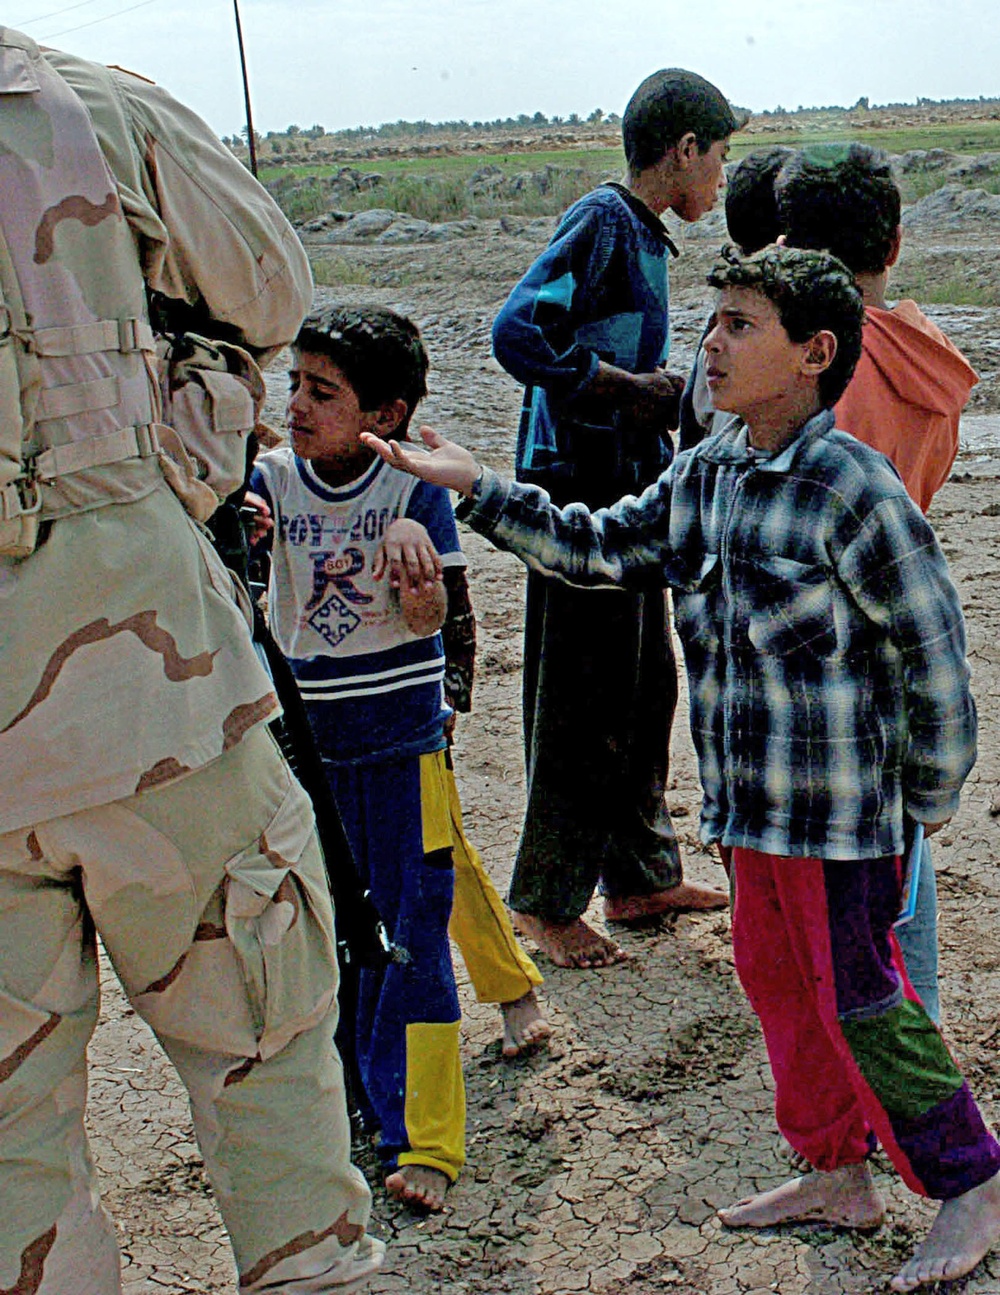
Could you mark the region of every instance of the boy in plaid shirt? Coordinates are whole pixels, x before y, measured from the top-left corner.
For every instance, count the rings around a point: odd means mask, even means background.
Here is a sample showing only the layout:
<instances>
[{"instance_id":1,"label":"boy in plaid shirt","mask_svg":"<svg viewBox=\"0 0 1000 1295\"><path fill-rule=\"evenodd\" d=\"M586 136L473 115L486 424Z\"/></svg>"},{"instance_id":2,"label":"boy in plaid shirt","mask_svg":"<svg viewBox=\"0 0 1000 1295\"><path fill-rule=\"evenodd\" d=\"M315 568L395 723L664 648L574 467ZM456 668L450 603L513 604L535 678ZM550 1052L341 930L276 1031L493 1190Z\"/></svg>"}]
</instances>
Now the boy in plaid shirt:
<instances>
[{"instance_id":1,"label":"boy in plaid shirt","mask_svg":"<svg viewBox=\"0 0 1000 1295\"><path fill-rule=\"evenodd\" d=\"M877 1226L885 1209L865 1159L874 1133L911 1189L943 1201L928 1238L891 1282L899 1292L969 1273L1000 1236L1000 1151L940 1035L908 982L892 929L900 901L904 818L911 817L931 833L951 818L975 756L975 724L960 603L933 533L885 457L835 428L832 412L860 355L863 303L849 271L826 253L770 247L745 259L731 252L709 278L719 292L716 326L704 341L713 403L741 418L678 459L647 491L592 514L578 503L559 510L535 487L508 484L427 428L428 455L368 440L389 462L471 497L458 511L478 530L537 569L583 585L673 586L690 683L691 721L704 791L702 834L731 864L735 893L733 936L738 973L763 1027L775 1080L777 1121L788 1140L817 1169L719 1213L734 1228L809 1219L852 1227Z\"/></svg>"}]
</instances>

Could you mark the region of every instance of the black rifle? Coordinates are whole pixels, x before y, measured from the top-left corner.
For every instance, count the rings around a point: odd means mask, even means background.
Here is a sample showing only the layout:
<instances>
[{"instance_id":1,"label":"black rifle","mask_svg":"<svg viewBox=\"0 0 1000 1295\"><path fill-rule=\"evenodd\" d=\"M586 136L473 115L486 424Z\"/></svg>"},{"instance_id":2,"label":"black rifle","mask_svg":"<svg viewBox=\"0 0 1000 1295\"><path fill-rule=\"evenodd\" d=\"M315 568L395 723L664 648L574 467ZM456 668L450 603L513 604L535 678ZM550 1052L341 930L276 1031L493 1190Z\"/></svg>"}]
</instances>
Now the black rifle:
<instances>
[{"instance_id":1,"label":"black rifle","mask_svg":"<svg viewBox=\"0 0 1000 1295\"><path fill-rule=\"evenodd\" d=\"M336 916L337 951L340 970L340 1024L337 1035L352 1113L359 1108L362 1091L354 1046L354 1026L361 968L383 969L392 961L408 961L408 952L392 943L369 892L360 879L335 801L330 791L294 676L270 632L254 598L254 637L266 659L284 716L269 725L286 758L312 802ZM257 449L256 437L248 437L244 485L223 502L207 523L218 554L244 587L250 589L249 548L241 509ZM156 293L149 293L150 320L155 332L181 342L186 331L243 345L239 331L212 318L203 303L194 306Z\"/></svg>"},{"instance_id":2,"label":"black rifle","mask_svg":"<svg viewBox=\"0 0 1000 1295\"><path fill-rule=\"evenodd\" d=\"M406 961L405 951L392 944L370 894L360 880L336 804L330 791L294 675L270 633L259 607L254 603L254 639L263 649L283 712L282 717L270 726L287 761L313 803L318 834L326 862L327 875L336 912L338 954L343 972L364 967L383 968L393 961Z\"/></svg>"}]
</instances>

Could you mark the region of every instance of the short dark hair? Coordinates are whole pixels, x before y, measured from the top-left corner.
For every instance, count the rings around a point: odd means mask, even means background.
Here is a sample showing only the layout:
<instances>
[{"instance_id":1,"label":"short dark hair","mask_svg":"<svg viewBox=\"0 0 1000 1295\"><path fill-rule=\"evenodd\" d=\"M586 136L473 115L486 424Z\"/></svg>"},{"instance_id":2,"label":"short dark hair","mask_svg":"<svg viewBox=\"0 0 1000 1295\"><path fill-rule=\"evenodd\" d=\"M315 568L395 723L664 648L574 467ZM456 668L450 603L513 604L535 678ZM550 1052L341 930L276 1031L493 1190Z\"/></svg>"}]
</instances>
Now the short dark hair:
<instances>
[{"instance_id":1,"label":"short dark hair","mask_svg":"<svg viewBox=\"0 0 1000 1295\"><path fill-rule=\"evenodd\" d=\"M740 120L720 90L698 74L681 69L661 69L646 78L633 94L625 110L622 121L623 143L629 170L634 174L653 166L688 132L694 132L699 152L704 153L718 140L726 139L745 124L745 117Z\"/></svg>"},{"instance_id":2,"label":"short dark hair","mask_svg":"<svg viewBox=\"0 0 1000 1295\"><path fill-rule=\"evenodd\" d=\"M880 273L888 264L901 216L901 197L886 153L862 143L813 145L800 151L785 165L775 185L782 225L789 245L806 248L822 248L834 254L855 273Z\"/></svg>"},{"instance_id":3,"label":"short dark hair","mask_svg":"<svg viewBox=\"0 0 1000 1295\"><path fill-rule=\"evenodd\" d=\"M708 276L709 285L718 289L729 287L746 288L759 292L775 305L784 328L792 342L805 342L822 330L829 330L837 339L836 355L830 366L818 376L818 392L824 407L832 407L845 391L861 353L862 331L865 315L862 297L851 272L841 261L823 251L771 246L746 257L730 246L723 250L723 256Z\"/></svg>"},{"instance_id":4,"label":"short dark hair","mask_svg":"<svg viewBox=\"0 0 1000 1295\"><path fill-rule=\"evenodd\" d=\"M353 389L362 411L371 411L400 398L407 406L407 414L391 435L395 437L404 436L415 407L427 393L426 378L429 360L417 325L407 318L387 308L376 306L331 306L313 312L305 320L293 344L293 350L326 356L339 368Z\"/></svg>"},{"instance_id":5,"label":"short dark hair","mask_svg":"<svg viewBox=\"0 0 1000 1295\"><path fill-rule=\"evenodd\" d=\"M725 215L729 236L744 254L749 254L775 242L782 231L775 191L775 181L782 168L794 154L794 148L779 145L752 151L731 168L728 175L725 199Z\"/></svg>"}]
</instances>

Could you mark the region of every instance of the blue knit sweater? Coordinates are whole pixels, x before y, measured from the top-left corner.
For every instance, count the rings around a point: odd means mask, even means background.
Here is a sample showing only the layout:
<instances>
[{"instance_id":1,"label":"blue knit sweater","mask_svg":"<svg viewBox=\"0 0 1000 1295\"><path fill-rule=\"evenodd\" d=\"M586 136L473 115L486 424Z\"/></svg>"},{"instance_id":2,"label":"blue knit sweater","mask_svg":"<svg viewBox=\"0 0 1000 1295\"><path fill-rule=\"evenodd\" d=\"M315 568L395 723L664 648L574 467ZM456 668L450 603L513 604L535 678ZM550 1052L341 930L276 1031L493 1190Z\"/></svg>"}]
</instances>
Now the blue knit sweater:
<instances>
[{"instance_id":1,"label":"blue knit sweater","mask_svg":"<svg viewBox=\"0 0 1000 1295\"><path fill-rule=\"evenodd\" d=\"M635 373L650 372L666 359L669 349L667 256L673 247L660 220L636 198L618 185L604 184L581 199L564 214L550 244L515 287L493 324L493 345L498 362L526 387L518 438L517 478L544 485L556 499L581 499L592 505L617 499L622 493L638 491L655 479L672 458L670 439L634 433L615 410L593 407L585 391L601 360Z\"/></svg>"}]
</instances>

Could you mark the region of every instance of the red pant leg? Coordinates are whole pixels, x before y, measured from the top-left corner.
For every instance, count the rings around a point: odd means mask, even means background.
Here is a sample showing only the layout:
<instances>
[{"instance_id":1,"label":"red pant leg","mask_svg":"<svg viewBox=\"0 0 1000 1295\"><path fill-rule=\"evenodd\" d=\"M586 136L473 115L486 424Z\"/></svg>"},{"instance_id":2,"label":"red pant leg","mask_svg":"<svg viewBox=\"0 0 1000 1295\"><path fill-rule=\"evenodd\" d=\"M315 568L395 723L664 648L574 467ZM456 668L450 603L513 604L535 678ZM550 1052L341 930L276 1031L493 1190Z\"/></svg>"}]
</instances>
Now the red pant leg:
<instances>
[{"instance_id":1,"label":"red pant leg","mask_svg":"<svg viewBox=\"0 0 1000 1295\"><path fill-rule=\"evenodd\" d=\"M790 1144L816 1167L825 1171L863 1160L869 1152L869 1128L850 1073L826 1029L818 998L829 995L835 1012L834 985L825 985L809 949L814 936L828 943L825 933L810 930L810 905L797 904L782 893L790 874L798 891L819 887L819 897L824 897L822 864L815 860L790 860L741 849L733 850L734 895L733 942L737 972L750 1001L761 1022L775 1084L775 1109L778 1126ZM825 912L825 901L811 910Z\"/></svg>"}]
</instances>

